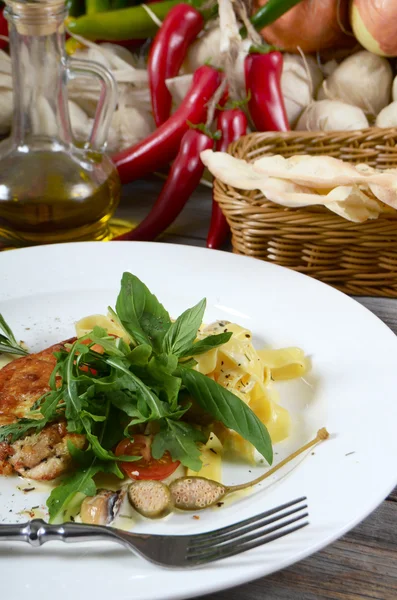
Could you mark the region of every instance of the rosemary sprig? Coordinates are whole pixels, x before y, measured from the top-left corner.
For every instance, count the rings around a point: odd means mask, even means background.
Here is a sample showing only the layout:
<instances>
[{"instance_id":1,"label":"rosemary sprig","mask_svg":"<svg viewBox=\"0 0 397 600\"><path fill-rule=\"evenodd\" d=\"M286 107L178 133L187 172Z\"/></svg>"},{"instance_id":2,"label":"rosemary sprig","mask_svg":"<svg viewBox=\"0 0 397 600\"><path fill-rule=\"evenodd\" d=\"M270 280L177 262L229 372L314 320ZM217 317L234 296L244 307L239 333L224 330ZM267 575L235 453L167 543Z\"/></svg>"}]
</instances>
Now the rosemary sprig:
<instances>
[{"instance_id":1,"label":"rosemary sprig","mask_svg":"<svg viewBox=\"0 0 397 600\"><path fill-rule=\"evenodd\" d=\"M27 355L29 353L16 341L15 337L10 328L7 324L1 313L0 316L0 331L4 332L0 334L0 353L5 353L18 355L23 356Z\"/></svg>"}]
</instances>

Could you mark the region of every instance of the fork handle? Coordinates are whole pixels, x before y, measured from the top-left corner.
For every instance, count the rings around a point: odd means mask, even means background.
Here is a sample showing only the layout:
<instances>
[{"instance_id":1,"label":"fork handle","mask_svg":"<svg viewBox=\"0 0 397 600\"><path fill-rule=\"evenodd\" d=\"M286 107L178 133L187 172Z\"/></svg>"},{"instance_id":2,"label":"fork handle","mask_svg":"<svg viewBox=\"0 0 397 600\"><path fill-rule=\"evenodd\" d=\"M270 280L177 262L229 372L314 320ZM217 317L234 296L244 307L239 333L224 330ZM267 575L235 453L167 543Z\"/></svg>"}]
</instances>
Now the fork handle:
<instances>
[{"instance_id":1,"label":"fork handle","mask_svg":"<svg viewBox=\"0 0 397 600\"><path fill-rule=\"evenodd\" d=\"M28 543L32 546L37 547L49 541L55 541L57 540L71 543L102 540L110 540L117 541L123 544L125 543L122 537L117 535L115 531L98 525L87 525L75 523L67 523L56 525L47 523L41 519L33 519L32 521L21 524L3 525L0 526L0 541L23 541Z\"/></svg>"}]
</instances>

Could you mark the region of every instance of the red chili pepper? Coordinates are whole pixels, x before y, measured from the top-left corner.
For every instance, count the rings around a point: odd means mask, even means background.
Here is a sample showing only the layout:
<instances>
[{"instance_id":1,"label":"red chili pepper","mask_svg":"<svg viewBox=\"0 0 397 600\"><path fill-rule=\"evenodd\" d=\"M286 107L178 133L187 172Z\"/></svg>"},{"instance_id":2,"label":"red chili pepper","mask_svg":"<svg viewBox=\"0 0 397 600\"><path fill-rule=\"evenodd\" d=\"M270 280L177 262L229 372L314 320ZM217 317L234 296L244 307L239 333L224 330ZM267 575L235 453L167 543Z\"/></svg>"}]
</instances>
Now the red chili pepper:
<instances>
[{"instance_id":1,"label":"red chili pepper","mask_svg":"<svg viewBox=\"0 0 397 600\"><path fill-rule=\"evenodd\" d=\"M257 53L249 54L245 60L245 76L247 93L251 94L248 104L249 111L255 126L258 131L289 131L290 129L281 88L281 80L283 65L283 57L281 53L277 51L274 51L263 54Z\"/></svg>"},{"instance_id":2,"label":"red chili pepper","mask_svg":"<svg viewBox=\"0 0 397 600\"><path fill-rule=\"evenodd\" d=\"M204 26L204 20L201 14L193 7L186 4L178 4L168 13L154 39L148 59L148 69L152 106L154 119L157 126L163 124L170 116L172 104L172 97L166 85L166 79L174 77L178 74L187 52L189 46L195 39Z\"/></svg>"},{"instance_id":3,"label":"red chili pepper","mask_svg":"<svg viewBox=\"0 0 397 600\"><path fill-rule=\"evenodd\" d=\"M207 108L207 103L213 95L218 87L222 77L221 73L212 67L205 65L195 71L191 88L179 107L169 119L148 137L134 146L123 150L113 156L113 160L117 167L122 183L127 183L145 176L150 173L167 165L177 154L183 136L189 128L189 123L198 124L206 120Z\"/></svg>"},{"instance_id":4,"label":"red chili pepper","mask_svg":"<svg viewBox=\"0 0 397 600\"><path fill-rule=\"evenodd\" d=\"M198 185L204 170L204 166L200 158L200 153L204 150L213 148L214 140L202 131L190 128L183 136L178 154L172 166L166 182L157 200L149 214L134 230L120 236L115 240L128 240L149 241L154 239L164 231L175 219L180 213L191 195Z\"/></svg>"},{"instance_id":5,"label":"red chili pepper","mask_svg":"<svg viewBox=\"0 0 397 600\"><path fill-rule=\"evenodd\" d=\"M0 35L7 37L8 37L8 23L4 15L4 8L0 10ZM0 39L0 49L2 49L6 48L8 44L6 40Z\"/></svg>"},{"instance_id":6,"label":"red chili pepper","mask_svg":"<svg viewBox=\"0 0 397 600\"><path fill-rule=\"evenodd\" d=\"M222 134L221 140L217 144L217 151L226 152L229 144L246 134L248 125L247 117L242 110L238 108L224 110L220 113L217 122L217 128ZM212 212L211 221L206 244L208 248L215 249L219 249L225 242L229 232L229 226L218 203L213 198L212 207Z\"/></svg>"}]
</instances>

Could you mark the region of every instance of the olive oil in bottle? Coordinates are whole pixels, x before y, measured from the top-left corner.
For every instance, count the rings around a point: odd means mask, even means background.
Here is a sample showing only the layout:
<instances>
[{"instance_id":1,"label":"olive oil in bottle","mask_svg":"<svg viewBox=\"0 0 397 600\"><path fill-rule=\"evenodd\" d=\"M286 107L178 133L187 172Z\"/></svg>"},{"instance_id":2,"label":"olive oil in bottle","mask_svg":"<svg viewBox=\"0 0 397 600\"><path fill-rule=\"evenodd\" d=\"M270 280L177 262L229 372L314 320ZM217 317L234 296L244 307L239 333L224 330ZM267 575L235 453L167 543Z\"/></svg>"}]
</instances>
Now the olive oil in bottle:
<instances>
[{"instance_id":1,"label":"olive oil in bottle","mask_svg":"<svg viewBox=\"0 0 397 600\"><path fill-rule=\"evenodd\" d=\"M111 119L117 100L116 85L110 73L103 66L86 61L67 58L64 47L65 0L44 0L40 2L20 0L8 0L6 10L9 26L13 81L14 115L11 136L0 144L0 243L9 247L80 240L101 240L109 237L109 221L117 206L120 195L120 184L117 172L109 157L103 152ZM90 140L84 145L74 143L69 119L66 83L70 77L94 76L103 83Z\"/></svg>"}]
</instances>

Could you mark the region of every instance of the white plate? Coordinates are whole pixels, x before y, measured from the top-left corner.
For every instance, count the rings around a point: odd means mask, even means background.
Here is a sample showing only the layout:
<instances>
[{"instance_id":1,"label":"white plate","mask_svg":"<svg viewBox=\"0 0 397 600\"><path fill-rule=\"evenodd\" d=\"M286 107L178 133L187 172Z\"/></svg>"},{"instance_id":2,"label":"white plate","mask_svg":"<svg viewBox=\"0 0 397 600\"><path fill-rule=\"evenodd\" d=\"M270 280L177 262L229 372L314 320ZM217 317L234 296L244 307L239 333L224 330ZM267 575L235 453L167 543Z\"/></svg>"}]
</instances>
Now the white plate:
<instances>
[{"instance_id":1,"label":"white plate","mask_svg":"<svg viewBox=\"0 0 397 600\"><path fill-rule=\"evenodd\" d=\"M292 535L250 552L200 569L188 571L170 571L155 567L112 544L66 546L60 543L48 544L38 550L22 545L0 544L3 596L13 598L28 597L43 600L69 600L71 595L106 600L110 598L143 600L187 598L234 586L273 572L305 557L335 540L364 518L380 503L396 484L395 458L397 451L395 391L397 387L397 338L380 320L352 299L314 280L285 269L252 259L190 247L156 244L128 243L85 243L33 248L0 254L0 310L19 337L38 350L72 335L74 321L85 315L105 311L108 305L114 305L122 272L128 270L141 277L174 316L206 295L208 302L207 321L222 318L238 322L253 330L257 342L276 346L299 345L312 357L313 369L306 381L280 386L283 401L294 413L294 433L289 442L276 447L276 459L302 440L306 440L323 424L333 434L330 440L320 445L285 476L234 503L200 513L200 521L187 514L177 514L159 522L137 521L133 529L164 533L199 532L229 524L300 496L308 495L310 525ZM45 495L36 491L25 494L16 488L23 481L4 477L0 481L0 523L25 519L18 511L43 503ZM248 466L225 471L226 482L249 480Z\"/></svg>"}]
</instances>

